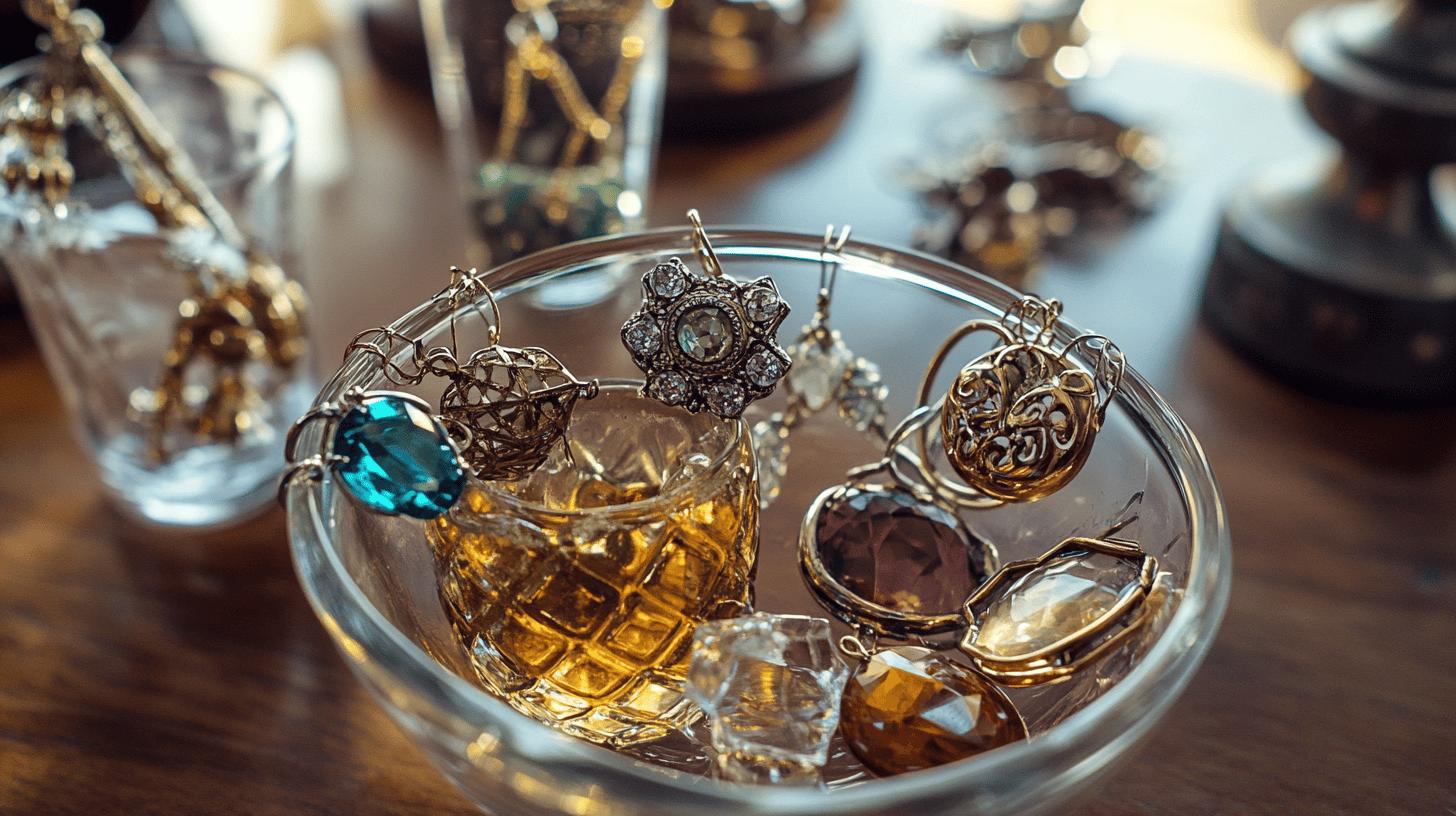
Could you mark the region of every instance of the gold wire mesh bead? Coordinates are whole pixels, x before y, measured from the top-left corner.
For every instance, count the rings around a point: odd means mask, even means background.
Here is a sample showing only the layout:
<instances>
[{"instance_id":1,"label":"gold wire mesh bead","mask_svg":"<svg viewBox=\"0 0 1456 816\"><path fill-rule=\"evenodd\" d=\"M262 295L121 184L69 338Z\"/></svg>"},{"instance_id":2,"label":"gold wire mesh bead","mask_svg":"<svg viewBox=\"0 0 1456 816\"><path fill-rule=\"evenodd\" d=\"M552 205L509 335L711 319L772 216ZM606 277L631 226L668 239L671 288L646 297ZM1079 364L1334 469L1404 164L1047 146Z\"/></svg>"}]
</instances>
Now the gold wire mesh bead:
<instances>
[{"instance_id":1,"label":"gold wire mesh bead","mask_svg":"<svg viewBox=\"0 0 1456 816\"><path fill-rule=\"evenodd\" d=\"M521 478L540 466L567 432L577 399L596 396L597 383L576 381L555 356L541 348L516 349L495 345L479 350L460 365L440 397L440 413L453 424L469 433L469 442L461 446L461 455L477 477L488 480Z\"/></svg>"}]
</instances>

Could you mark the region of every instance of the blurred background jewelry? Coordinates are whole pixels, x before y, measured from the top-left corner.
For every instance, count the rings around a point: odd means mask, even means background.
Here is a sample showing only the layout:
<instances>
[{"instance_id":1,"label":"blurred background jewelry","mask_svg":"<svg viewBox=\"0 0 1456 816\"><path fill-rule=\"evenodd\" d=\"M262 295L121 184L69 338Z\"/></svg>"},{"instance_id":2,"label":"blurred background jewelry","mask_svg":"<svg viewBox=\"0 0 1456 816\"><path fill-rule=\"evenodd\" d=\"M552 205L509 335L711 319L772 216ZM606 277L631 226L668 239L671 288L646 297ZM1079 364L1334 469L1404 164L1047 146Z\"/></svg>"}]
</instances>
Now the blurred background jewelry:
<instances>
[{"instance_id":1,"label":"blurred background jewelry","mask_svg":"<svg viewBox=\"0 0 1456 816\"><path fill-rule=\"evenodd\" d=\"M907 174L907 183L921 198L927 220L915 230L915 245L967 265L1019 289L1024 287L1045 256L1092 229L1118 227L1149 211L1156 203L1165 150L1161 141L1142 129L1127 126L1105 115L1052 104L1035 104L1012 108L997 125L915 162Z\"/></svg>"},{"instance_id":2,"label":"blurred background jewelry","mask_svg":"<svg viewBox=\"0 0 1456 816\"><path fill-rule=\"evenodd\" d=\"M747 405L770 394L790 369L791 359L778 343L776 331L790 311L772 278L766 276L745 283L726 277L696 209L687 211L694 247L706 276L689 271L677 257L657 265L643 276L643 305L622 325L622 341L646 377L644 393L670 405L680 405L694 413L705 411L728 420L740 417Z\"/></svg>"},{"instance_id":3,"label":"blurred background jewelry","mask_svg":"<svg viewBox=\"0 0 1456 816\"><path fill-rule=\"evenodd\" d=\"M452 430L463 434L458 441L462 458L477 478L488 480L521 478L540 466L566 435L576 401L596 397L598 381L580 381L549 351L536 347L516 348L500 345L500 313L492 292L473 268L467 272L452 266L450 284L435 297L436 302L445 302L451 312L451 346L426 348L421 343L388 328L369 329L355 336L345 353L359 350L380 357L387 377L398 385L417 385L430 375L449 381L440 397L440 415ZM464 307L476 312L487 325L487 344L462 361L459 357L455 318ZM406 348L410 352L405 366L395 361ZM483 298L491 311L487 317L478 302Z\"/></svg>"},{"instance_id":4,"label":"blurred background jewelry","mask_svg":"<svg viewBox=\"0 0 1456 816\"><path fill-rule=\"evenodd\" d=\"M950 122L942 129L950 131L912 163L907 185L921 196L927 219L916 231L915 244L1022 289L1047 255L1065 249L1090 230L1116 228L1151 210L1157 199L1166 149L1161 139L1106 112L1088 109L1083 80L1106 72L1119 49L1108 32L1106 5L1080 0L1031 0L1012 4L981 4L955 17L941 39L940 50L955 55L976 77L994 80L980 90L995 93L994 121L972 112L968 122Z\"/></svg>"},{"instance_id":5,"label":"blurred background jewelry","mask_svg":"<svg viewBox=\"0 0 1456 816\"><path fill-rule=\"evenodd\" d=\"M471 0L433 0L412 9L428 44L437 109L473 231L470 260L483 270L535 251L583 238L640 229L645 224L665 83L667 5L645 0L517 0L482 3ZM619 290L621 275L577 275L541 307L574 308L598 302Z\"/></svg>"},{"instance_id":6,"label":"blurred background jewelry","mask_svg":"<svg viewBox=\"0 0 1456 816\"><path fill-rule=\"evenodd\" d=\"M839 414L857 430L870 434L880 442L886 441L885 402L889 394L877 364L850 351L839 333L828 325L830 303L842 257L840 253L850 237L851 229L847 224L836 237L832 224L825 229L820 260L820 275L815 314L796 340L786 350L793 362L784 383L788 402L786 411L774 413L753 425L755 447L759 458L761 502L765 508L776 498L780 484L787 474L788 436L807 417L824 409L832 402L837 403Z\"/></svg>"},{"instance_id":7,"label":"blurred background jewelry","mask_svg":"<svg viewBox=\"0 0 1456 816\"><path fill-rule=\"evenodd\" d=\"M997 344L962 368L940 404L940 434L945 458L970 490L946 481L930 466L924 474L942 491L1014 502L1032 501L1058 491L1076 476L1089 456L1108 406L1120 385L1125 362L1118 347L1102 335L1079 335L1058 352L1051 344L1062 307L1059 301L1026 296L1008 309L999 321L975 320L962 325L947 338L927 368L920 388L919 403L928 404L936 375L954 347L970 334L988 330L998 338ZM917 436L922 461L929 462L929 428L924 425ZM1091 355L1095 363L1090 371L1073 362L1070 353L1079 350Z\"/></svg>"},{"instance_id":8,"label":"blurred background jewelry","mask_svg":"<svg viewBox=\"0 0 1456 816\"><path fill-rule=\"evenodd\" d=\"M236 521L266 505L278 481L285 432L315 394L304 293L295 276L291 181L295 126L279 96L253 76L196 58L140 50L112 59L96 14L59 0L12 3L25 31L41 30L42 56L14 65L0 84L0 251L81 447L91 458L110 499L127 515L160 524L205 527Z\"/></svg>"},{"instance_id":9,"label":"blurred background jewelry","mask_svg":"<svg viewBox=\"0 0 1456 816\"><path fill-rule=\"evenodd\" d=\"M202 179L194 165L112 61L101 41L102 25L98 16L65 0L25 0L23 10L49 35L44 67L35 82L6 99L7 135L18 135L23 152L7 160L3 175L11 192L28 187L39 193L57 218L64 217L75 170L66 155L64 133L73 123L91 130L131 186L136 197L174 241L169 258L187 280L191 294L179 304L172 339L164 353L156 387L132 392L130 408L148 426L147 453L154 464L165 464L192 441L233 443L268 424L260 420L259 366L286 374L301 363L307 349L304 291L235 220Z\"/></svg>"}]
</instances>

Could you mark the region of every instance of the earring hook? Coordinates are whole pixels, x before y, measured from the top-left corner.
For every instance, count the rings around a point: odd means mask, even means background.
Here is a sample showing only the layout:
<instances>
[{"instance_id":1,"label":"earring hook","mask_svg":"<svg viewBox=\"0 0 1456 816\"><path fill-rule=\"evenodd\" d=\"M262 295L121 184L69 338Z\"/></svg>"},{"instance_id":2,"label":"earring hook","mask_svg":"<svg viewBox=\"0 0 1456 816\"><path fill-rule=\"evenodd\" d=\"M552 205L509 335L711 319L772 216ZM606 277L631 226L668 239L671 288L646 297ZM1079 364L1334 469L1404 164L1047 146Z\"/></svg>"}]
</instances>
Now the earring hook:
<instances>
[{"instance_id":1,"label":"earring hook","mask_svg":"<svg viewBox=\"0 0 1456 816\"><path fill-rule=\"evenodd\" d=\"M834 225L829 223L826 227L820 251L820 275L816 306L821 321L827 319L832 292L836 282L841 263L840 254L850 237L852 230L851 225L844 225L837 238L834 235ZM834 262L830 262L830 254L834 254Z\"/></svg>"},{"instance_id":2,"label":"earring hook","mask_svg":"<svg viewBox=\"0 0 1456 816\"><path fill-rule=\"evenodd\" d=\"M501 318L499 307L492 291L476 268L465 270L453 265L450 269L450 284L436 295L435 300L447 299L451 310L449 322L452 355L458 357L459 353L456 328L457 320L456 316L464 300L468 297L471 307L487 326L487 346L495 346L499 343ZM479 298L482 294L491 311L489 317L481 308Z\"/></svg>"},{"instance_id":3,"label":"earring hook","mask_svg":"<svg viewBox=\"0 0 1456 816\"><path fill-rule=\"evenodd\" d=\"M722 277L724 273L718 257L709 240L699 213L696 209L690 209L686 214L692 228L691 235L695 251L708 274L713 277Z\"/></svg>"}]
</instances>

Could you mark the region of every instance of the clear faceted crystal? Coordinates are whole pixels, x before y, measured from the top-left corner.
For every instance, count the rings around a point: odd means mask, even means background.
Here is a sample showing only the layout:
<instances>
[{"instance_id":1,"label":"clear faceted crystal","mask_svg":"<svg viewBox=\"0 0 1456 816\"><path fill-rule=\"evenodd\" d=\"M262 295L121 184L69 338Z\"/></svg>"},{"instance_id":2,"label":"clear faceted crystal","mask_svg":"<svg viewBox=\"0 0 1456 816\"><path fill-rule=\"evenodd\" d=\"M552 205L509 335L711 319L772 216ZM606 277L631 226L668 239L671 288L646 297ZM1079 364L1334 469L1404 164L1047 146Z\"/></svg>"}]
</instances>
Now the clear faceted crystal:
<instances>
[{"instance_id":1,"label":"clear faceted crystal","mask_svg":"<svg viewBox=\"0 0 1456 816\"><path fill-rule=\"evenodd\" d=\"M888 396L888 387L883 383L878 366L867 359L857 358L849 369L844 381L844 386L839 397L839 413L857 430L863 432L875 426L883 426L885 419L885 401Z\"/></svg>"},{"instance_id":2,"label":"clear faceted crystal","mask_svg":"<svg viewBox=\"0 0 1456 816\"><path fill-rule=\"evenodd\" d=\"M810 411L819 411L828 405L843 381L846 370L853 360L852 354L835 332L826 347L815 338L810 338L797 344L792 353L792 362L788 375L788 385Z\"/></svg>"},{"instance_id":3,"label":"clear faceted crystal","mask_svg":"<svg viewBox=\"0 0 1456 816\"><path fill-rule=\"evenodd\" d=\"M664 263L653 268L648 274L648 285L654 293L662 297L673 298L683 293L686 288L686 275L683 269L676 264Z\"/></svg>"},{"instance_id":4,"label":"clear faceted crystal","mask_svg":"<svg viewBox=\"0 0 1456 816\"><path fill-rule=\"evenodd\" d=\"M746 405L746 394L743 388L736 382L725 382L714 384L707 387L705 395L708 406L714 413L724 417L731 418L740 415Z\"/></svg>"},{"instance_id":5,"label":"clear faceted crystal","mask_svg":"<svg viewBox=\"0 0 1456 816\"><path fill-rule=\"evenodd\" d=\"M1165 629L1182 596L1182 590L1176 587L1171 573L1163 572L1157 576L1146 600L1146 618L1137 631L1106 656L1077 672L1067 682L1033 687L1020 692L1018 703L1028 722L1037 730L1044 730L1065 720L1120 682L1143 658Z\"/></svg>"},{"instance_id":6,"label":"clear faceted crystal","mask_svg":"<svg viewBox=\"0 0 1456 816\"><path fill-rule=\"evenodd\" d=\"M625 335L626 341L630 349L639 355L647 356L654 353L658 350L661 340L661 330L655 322L643 319L635 321L627 328Z\"/></svg>"},{"instance_id":7,"label":"clear faceted crystal","mask_svg":"<svg viewBox=\"0 0 1456 816\"><path fill-rule=\"evenodd\" d=\"M769 349L760 349L747 359L744 370L749 379L757 385L764 387L772 387L784 373L784 366L782 360Z\"/></svg>"},{"instance_id":8,"label":"clear faceted crystal","mask_svg":"<svg viewBox=\"0 0 1456 816\"><path fill-rule=\"evenodd\" d=\"M1027 573L1006 586L979 617L979 628L974 641L979 648L997 657L1016 657L1042 649L1070 636L1102 617L1139 581L1140 562L1103 553L1076 553L1052 561Z\"/></svg>"},{"instance_id":9,"label":"clear faceted crystal","mask_svg":"<svg viewBox=\"0 0 1456 816\"><path fill-rule=\"evenodd\" d=\"M779 312L782 307L782 301L773 291L765 287L759 287L750 290L746 295L744 301L745 311L751 321L758 322L765 322L774 318Z\"/></svg>"},{"instance_id":10,"label":"clear faceted crystal","mask_svg":"<svg viewBox=\"0 0 1456 816\"><path fill-rule=\"evenodd\" d=\"M692 359L701 362L711 362L721 359L731 350L733 343L733 325L726 311L720 307L709 305L691 309L679 318L676 329L677 343L682 352Z\"/></svg>"},{"instance_id":11,"label":"clear faceted crystal","mask_svg":"<svg viewBox=\"0 0 1456 816\"><path fill-rule=\"evenodd\" d=\"M840 704L848 669L836 654L828 621L816 618L761 613L698 625L687 678L687 693L707 714L711 727L711 741L720 775L733 781L768 783L816 783L839 719Z\"/></svg>"},{"instance_id":12,"label":"clear faceted crystal","mask_svg":"<svg viewBox=\"0 0 1456 816\"><path fill-rule=\"evenodd\" d=\"M650 390L655 397L670 405L680 404L688 395L688 383L682 375L674 371L666 371L656 376L650 385Z\"/></svg>"},{"instance_id":13,"label":"clear faceted crystal","mask_svg":"<svg viewBox=\"0 0 1456 816\"><path fill-rule=\"evenodd\" d=\"M785 418L782 413L775 413L769 417L754 424L751 433L757 464L760 500L760 507L767 508L779 495L783 479L786 475L789 450Z\"/></svg>"}]
</instances>

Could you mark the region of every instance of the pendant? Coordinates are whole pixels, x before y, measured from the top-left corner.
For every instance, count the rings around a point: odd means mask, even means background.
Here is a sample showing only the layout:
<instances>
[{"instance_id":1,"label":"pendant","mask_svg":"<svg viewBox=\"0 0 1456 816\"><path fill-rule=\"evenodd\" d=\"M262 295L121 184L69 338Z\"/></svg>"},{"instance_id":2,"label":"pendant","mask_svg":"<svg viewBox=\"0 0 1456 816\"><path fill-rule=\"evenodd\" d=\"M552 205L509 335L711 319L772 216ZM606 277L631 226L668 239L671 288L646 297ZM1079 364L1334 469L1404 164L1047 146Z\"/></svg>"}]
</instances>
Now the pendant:
<instances>
[{"instance_id":1,"label":"pendant","mask_svg":"<svg viewBox=\"0 0 1456 816\"><path fill-rule=\"evenodd\" d=\"M645 394L670 405L679 405L693 413L705 411L726 419L740 418L747 405L770 394L789 370L792 361L776 340L778 328L790 311L770 277L743 282L725 276L695 210L689 212L693 238L707 275L694 274L677 257L656 265L643 276L643 305L622 325L621 339L646 378Z\"/></svg>"},{"instance_id":2,"label":"pendant","mask_svg":"<svg viewBox=\"0 0 1456 816\"><path fill-rule=\"evenodd\" d=\"M995 547L969 530L955 506L918 480L919 464L899 443L935 414L923 408L912 414L892 433L883 459L850 471L845 482L823 491L812 503L800 526L799 561L806 583L824 607L846 623L881 636L921 641L938 636L958 636L965 624L961 610L965 600L996 571L999 561Z\"/></svg>"},{"instance_id":3,"label":"pendant","mask_svg":"<svg viewBox=\"0 0 1456 816\"><path fill-rule=\"evenodd\" d=\"M319 481L326 470L331 471L353 500L374 512L428 520L444 515L458 500L465 489L466 473L455 444L443 424L432 413L428 402L404 392L349 390L340 401L315 408L294 424L285 443L285 455L292 464L303 428L315 421L327 421L317 454L294 463L281 482L280 492L300 474Z\"/></svg>"},{"instance_id":4,"label":"pendant","mask_svg":"<svg viewBox=\"0 0 1456 816\"><path fill-rule=\"evenodd\" d=\"M998 337L998 344L963 367L944 397L940 427L944 453L954 471L974 493L1008 502L1032 501L1054 493L1074 479L1088 459L1109 404L1119 388L1124 367L1123 356L1114 343L1098 335L1080 335L1058 351L1051 345L1062 304L1026 297L1008 309L1000 321L972 320L950 335L929 366L921 386L921 404L926 403L936 374L953 346L970 334L987 330ZM1071 358L1074 351L1091 357L1094 368L1085 368ZM926 454L928 431L922 430L918 438L923 458Z\"/></svg>"},{"instance_id":5,"label":"pendant","mask_svg":"<svg viewBox=\"0 0 1456 816\"><path fill-rule=\"evenodd\" d=\"M860 652L861 665L845 685L840 716L840 733L855 756L876 775L887 776L921 770L964 759L1027 738L1027 727L1012 701L994 684L926 647L900 646L869 653L856 641L848 638L849 652Z\"/></svg>"},{"instance_id":6,"label":"pendant","mask_svg":"<svg viewBox=\"0 0 1456 816\"><path fill-rule=\"evenodd\" d=\"M1132 543L1116 539L1069 538L1036 559L1008 564L964 602L965 628L959 647L979 670L1006 686L1027 686L1062 680L1119 647L1130 634L1144 624L1152 605L1147 602L1158 569L1157 560Z\"/></svg>"}]
</instances>

